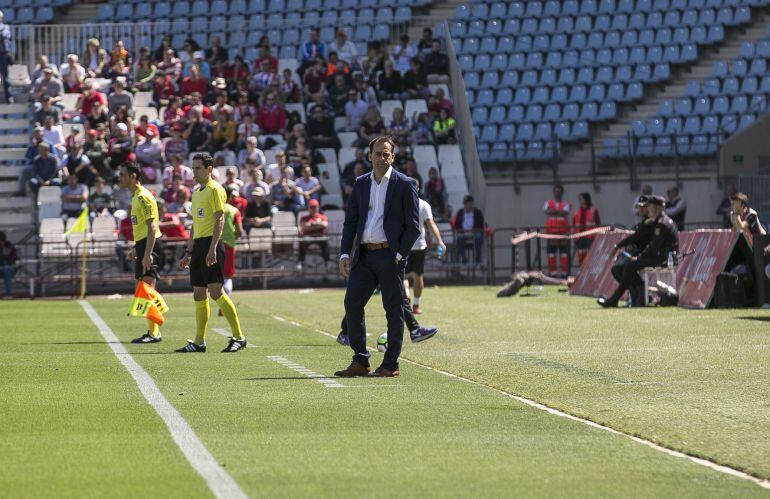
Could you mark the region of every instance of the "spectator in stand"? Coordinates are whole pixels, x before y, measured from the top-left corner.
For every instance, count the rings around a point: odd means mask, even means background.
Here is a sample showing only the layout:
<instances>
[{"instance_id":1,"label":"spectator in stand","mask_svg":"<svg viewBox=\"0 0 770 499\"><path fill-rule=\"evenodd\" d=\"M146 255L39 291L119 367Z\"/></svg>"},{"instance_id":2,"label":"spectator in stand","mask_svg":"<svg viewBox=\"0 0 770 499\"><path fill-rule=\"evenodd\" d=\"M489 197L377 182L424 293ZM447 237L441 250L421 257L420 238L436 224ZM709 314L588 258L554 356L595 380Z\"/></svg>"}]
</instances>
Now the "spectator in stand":
<instances>
[{"instance_id":1,"label":"spectator in stand","mask_svg":"<svg viewBox=\"0 0 770 499\"><path fill-rule=\"evenodd\" d=\"M164 168L162 177L163 185L167 187L171 185L174 177L179 176L184 186L192 187L195 182L192 170L187 166L183 164L183 157L179 154L174 153L170 157L170 165Z\"/></svg>"},{"instance_id":2,"label":"spectator in stand","mask_svg":"<svg viewBox=\"0 0 770 499\"><path fill-rule=\"evenodd\" d=\"M418 57L423 61L428 53L431 51L433 42L433 31L429 26L423 29L421 38L417 46Z\"/></svg>"},{"instance_id":3,"label":"spectator in stand","mask_svg":"<svg viewBox=\"0 0 770 499\"><path fill-rule=\"evenodd\" d=\"M64 140L64 148L63 152L69 153L70 149L76 145L78 141L82 140L80 134L82 130L80 126L76 126L72 125L70 133Z\"/></svg>"},{"instance_id":4,"label":"spectator in stand","mask_svg":"<svg viewBox=\"0 0 770 499\"><path fill-rule=\"evenodd\" d=\"M223 78L228 82L229 82L235 87L238 83L243 82L248 83L250 76L249 69L242 56L238 55L234 59L232 66L221 65L219 70L214 73L218 76Z\"/></svg>"},{"instance_id":5,"label":"spectator in stand","mask_svg":"<svg viewBox=\"0 0 770 499\"><path fill-rule=\"evenodd\" d=\"M250 116L252 123L257 111L257 107L253 104L249 102L249 97L247 92L239 92L237 95L237 102L234 108L234 120L240 124L244 122L246 115ZM257 132L259 131L257 127Z\"/></svg>"},{"instance_id":6,"label":"spectator in stand","mask_svg":"<svg viewBox=\"0 0 770 499\"><path fill-rule=\"evenodd\" d=\"M266 201L265 192L262 187L257 187L251 192L252 200L247 203L243 224L246 234L253 228L272 228L272 211L269 203Z\"/></svg>"},{"instance_id":7,"label":"spectator in stand","mask_svg":"<svg viewBox=\"0 0 770 499\"><path fill-rule=\"evenodd\" d=\"M197 92L193 92L187 100L188 104L187 104L182 108L185 115L188 120L191 119L191 111L195 109L199 110L202 117L207 120L212 120L212 113L209 107L202 103L202 95Z\"/></svg>"},{"instance_id":8,"label":"spectator in stand","mask_svg":"<svg viewBox=\"0 0 770 499\"><path fill-rule=\"evenodd\" d=\"M178 57L180 61L183 65L192 62L194 57L195 52L200 51L200 46L195 40L191 38L187 38L183 43L182 50L179 52Z\"/></svg>"},{"instance_id":9,"label":"spectator in stand","mask_svg":"<svg viewBox=\"0 0 770 499\"><path fill-rule=\"evenodd\" d=\"M137 164L140 166L143 178L141 180L143 183L154 184L158 177L158 172L164 165L163 148L156 131L149 127L143 136L138 135L138 143L135 149L135 156Z\"/></svg>"},{"instance_id":10,"label":"spectator in stand","mask_svg":"<svg viewBox=\"0 0 770 499\"><path fill-rule=\"evenodd\" d=\"M218 68L227 64L229 58L228 51L221 43L220 37L216 35L212 35L210 39L210 47L205 50L205 57L207 62L211 68Z\"/></svg>"},{"instance_id":11,"label":"spectator in stand","mask_svg":"<svg viewBox=\"0 0 770 499\"><path fill-rule=\"evenodd\" d=\"M115 130L110 139L108 145L108 149L107 158L110 168L115 171L124 163L133 157L132 146L133 146L129 129L125 123L117 123Z\"/></svg>"},{"instance_id":12,"label":"spectator in stand","mask_svg":"<svg viewBox=\"0 0 770 499\"><path fill-rule=\"evenodd\" d=\"M30 81L35 82L43 76L43 71L47 68L51 69L54 77L60 80L61 76L59 73L59 68L54 64L49 62L48 56L44 54L40 54L38 57L37 64L32 72L30 76Z\"/></svg>"},{"instance_id":13,"label":"spectator in stand","mask_svg":"<svg viewBox=\"0 0 770 499\"><path fill-rule=\"evenodd\" d=\"M87 78L94 78L101 77L108 66L109 60L106 50L101 47L99 40L95 38L92 38L88 40L86 48L81 57L81 59L85 67L86 75Z\"/></svg>"},{"instance_id":14,"label":"spectator in stand","mask_svg":"<svg viewBox=\"0 0 770 499\"><path fill-rule=\"evenodd\" d=\"M61 187L61 204L62 210L61 215L65 220L71 217L76 218L79 216L88 200L88 190L87 186L78 182L78 177L71 173L67 178L67 183Z\"/></svg>"},{"instance_id":15,"label":"spectator in stand","mask_svg":"<svg viewBox=\"0 0 770 499\"><path fill-rule=\"evenodd\" d=\"M344 182L351 179L354 180L359 175L354 175L354 171L356 163L362 163L364 167L364 174L371 170L371 165L366 157L363 148L355 148L354 153L354 159L344 165L341 174L341 181Z\"/></svg>"},{"instance_id":16,"label":"spectator in stand","mask_svg":"<svg viewBox=\"0 0 770 499\"><path fill-rule=\"evenodd\" d=\"M309 201L312 200L320 201L322 187L318 178L312 176L312 170L310 166L304 166L301 171L302 175L296 180L295 184L300 190L307 206Z\"/></svg>"},{"instance_id":17,"label":"spectator in stand","mask_svg":"<svg viewBox=\"0 0 770 499\"><path fill-rule=\"evenodd\" d=\"M131 63L131 57L129 52L125 48L124 44L122 40L116 40L114 47L110 53L110 65L113 65L121 60L126 67L130 67Z\"/></svg>"},{"instance_id":18,"label":"spectator in stand","mask_svg":"<svg viewBox=\"0 0 770 499\"><path fill-rule=\"evenodd\" d=\"M55 124L53 116L47 116L42 132L44 141L49 144L53 145L57 151L65 152L65 146L64 148L65 140L61 125ZM56 152L57 156L60 152Z\"/></svg>"},{"instance_id":19,"label":"spectator in stand","mask_svg":"<svg viewBox=\"0 0 770 499\"><path fill-rule=\"evenodd\" d=\"M280 150L276 152L275 157L276 162L267 166L266 171L265 179L267 183L271 184L279 179L287 167L287 156L284 150ZM293 168L288 176L288 177L293 179Z\"/></svg>"},{"instance_id":20,"label":"spectator in stand","mask_svg":"<svg viewBox=\"0 0 770 499\"><path fill-rule=\"evenodd\" d=\"M320 248L322 257L324 262L329 262L329 247L328 238L322 237L327 234L328 226L328 217L320 212L320 202L316 199L310 199L308 202L308 214L301 217L299 225L299 234L301 238L299 244L299 258L298 269L301 269L304 263L307 250L311 246L315 245ZM316 240L310 241L302 240L306 238L317 238Z\"/></svg>"},{"instance_id":21,"label":"spectator in stand","mask_svg":"<svg viewBox=\"0 0 770 499\"><path fill-rule=\"evenodd\" d=\"M105 95L94 88L93 84L91 80L86 80L82 85L82 89L81 94L75 106L81 115L81 120L85 120L91 113L92 107L97 104L106 105L107 103Z\"/></svg>"},{"instance_id":22,"label":"spectator in stand","mask_svg":"<svg viewBox=\"0 0 770 499\"><path fill-rule=\"evenodd\" d=\"M262 67L262 63L266 60L270 62L270 65L273 72L277 72L279 67L279 60L270 54L270 49L269 44L263 43L258 46L258 57L253 61L254 67L253 66L254 72L260 71Z\"/></svg>"},{"instance_id":23,"label":"spectator in stand","mask_svg":"<svg viewBox=\"0 0 770 499\"><path fill-rule=\"evenodd\" d=\"M304 73L304 70L317 59L326 59L326 47L324 43L319 40L318 31L316 28L311 28L309 32L309 37L308 41L302 44L300 52L301 58L301 65L298 71L300 74Z\"/></svg>"},{"instance_id":24,"label":"spectator in stand","mask_svg":"<svg viewBox=\"0 0 770 499\"><path fill-rule=\"evenodd\" d=\"M597 227L601 225L600 216L598 210L593 206L590 194L586 192L578 195L579 207L577 211L573 214L572 224L573 228L573 233L580 233ZM593 235L577 238L575 241L576 252L579 266L581 266L587 255L595 236Z\"/></svg>"},{"instance_id":25,"label":"spectator in stand","mask_svg":"<svg viewBox=\"0 0 770 499\"><path fill-rule=\"evenodd\" d=\"M175 127L183 129L184 123L186 117L181 108L181 101L177 96L172 96L169 100L168 106L164 110L161 117L160 117L163 123L162 128L162 135L168 136L172 134L172 132Z\"/></svg>"},{"instance_id":26,"label":"spectator in stand","mask_svg":"<svg viewBox=\"0 0 770 499\"><path fill-rule=\"evenodd\" d=\"M318 94L313 97L313 101L308 106L307 110L309 114L312 114L315 108L321 108L323 111L325 116L334 119L336 113L334 109L331 105L327 100L325 95ZM343 104L343 115L344 113L344 102ZM345 100L347 97L345 94Z\"/></svg>"},{"instance_id":27,"label":"spectator in stand","mask_svg":"<svg viewBox=\"0 0 770 499\"><path fill-rule=\"evenodd\" d=\"M41 103L50 98L52 104L61 100L64 90L61 80L54 76L53 68L46 66L41 71L41 77L35 80L30 89L30 97L33 102L37 103Z\"/></svg>"},{"instance_id":28,"label":"spectator in stand","mask_svg":"<svg viewBox=\"0 0 770 499\"><path fill-rule=\"evenodd\" d=\"M277 78L277 73L273 71L270 62L267 60L263 60L259 71L254 74L250 83L250 90L256 94L260 94L269 87L275 78Z\"/></svg>"},{"instance_id":29,"label":"spectator in stand","mask_svg":"<svg viewBox=\"0 0 770 499\"><path fill-rule=\"evenodd\" d=\"M424 185L423 179L417 169L416 161L410 156L405 163L404 174L411 178L415 179L417 183L418 193L420 193Z\"/></svg>"},{"instance_id":30,"label":"spectator in stand","mask_svg":"<svg viewBox=\"0 0 770 499\"><path fill-rule=\"evenodd\" d=\"M86 131L93 129L105 128L109 125L110 121L107 109L107 107L96 101L91 107L91 111L84 122L84 127Z\"/></svg>"},{"instance_id":31,"label":"spectator in stand","mask_svg":"<svg viewBox=\"0 0 770 499\"><path fill-rule=\"evenodd\" d=\"M355 44L347 39L347 35L344 30L341 29L337 31L336 40L330 44L329 49L330 52L336 52L340 60L344 61L350 68L358 66L358 53Z\"/></svg>"},{"instance_id":32,"label":"spectator in stand","mask_svg":"<svg viewBox=\"0 0 770 499\"><path fill-rule=\"evenodd\" d=\"M385 134L385 127L382 119L377 109L375 108L369 108L366 113L358 128L358 135L359 137L357 147L364 148L375 138L381 135Z\"/></svg>"},{"instance_id":33,"label":"spectator in stand","mask_svg":"<svg viewBox=\"0 0 770 499\"><path fill-rule=\"evenodd\" d=\"M326 77L323 68L322 60L316 58L309 66L303 75L302 80L304 87L304 100L308 101L312 99L317 95L324 95L326 92Z\"/></svg>"},{"instance_id":34,"label":"spectator in stand","mask_svg":"<svg viewBox=\"0 0 770 499\"><path fill-rule=\"evenodd\" d=\"M392 61L386 60L384 63L384 69L379 75L377 88L378 90L378 98L381 100L396 100L400 99L403 90L401 73L395 70L395 67Z\"/></svg>"},{"instance_id":35,"label":"spectator in stand","mask_svg":"<svg viewBox=\"0 0 770 499\"><path fill-rule=\"evenodd\" d=\"M355 181L357 178L366 173L366 167L364 161L356 161L354 164L353 171L352 175L344 178L342 182L343 192L343 200L347 206L347 201L349 197L352 192Z\"/></svg>"},{"instance_id":36,"label":"spectator in stand","mask_svg":"<svg viewBox=\"0 0 770 499\"><path fill-rule=\"evenodd\" d=\"M30 168L22 171L19 182L19 194L23 196L28 183L31 190L36 195L40 187L52 185L61 185L61 179L60 175L61 171L58 159L50 153L50 147L47 142L43 141L38 144L38 154L33 160Z\"/></svg>"},{"instance_id":37,"label":"spectator in stand","mask_svg":"<svg viewBox=\"0 0 770 499\"><path fill-rule=\"evenodd\" d=\"M78 62L78 56L74 54L69 54L67 57L67 62L60 67L60 72L65 91L69 93L78 93L82 84L85 79L86 73L85 69Z\"/></svg>"},{"instance_id":38,"label":"spectator in stand","mask_svg":"<svg viewBox=\"0 0 770 499\"><path fill-rule=\"evenodd\" d=\"M183 221L185 227L192 227L192 203L189 201L190 197L189 189L185 187L181 187L176 193L174 201L168 204L168 212L178 214Z\"/></svg>"},{"instance_id":39,"label":"spectator in stand","mask_svg":"<svg viewBox=\"0 0 770 499\"><path fill-rule=\"evenodd\" d=\"M242 116L242 122L238 125L237 132L237 138L236 147L239 151L247 147L248 141L253 138L257 142L260 132L259 126L253 122L253 114L246 114Z\"/></svg>"},{"instance_id":40,"label":"spectator in stand","mask_svg":"<svg viewBox=\"0 0 770 499\"><path fill-rule=\"evenodd\" d=\"M7 239L6 233L0 230L0 276L1 274L4 282L4 294L3 299L8 300L12 299L12 280L16 270L15 266L17 258L16 248Z\"/></svg>"},{"instance_id":41,"label":"spectator in stand","mask_svg":"<svg viewBox=\"0 0 770 499\"><path fill-rule=\"evenodd\" d=\"M114 83L118 79L122 79L128 82L132 79L132 75L130 69L122 60L119 60L107 70L103 72L102 77L110 80ZM130 86L130 83L126 84Z\"/></svg>"},{"instance_id":42,"label":"spectator in stand","mask_svg":"<svg viewBox=\"0 0 770 499\"><path fill-rule=\"evenodd\" d=\"M401 96L401 100L418 99L425 99L430 95L430 91L428 87L427 74L423 69L419 59L415 56L410 62L410 69L404 73L402 83L402 87L404 91Z\"/></svg>"},{"instance_id":43,"label":"spectator in stand","mask_svg":"<svg viewBox=\"0 0 770 499\"><path fill-rule=\"evenodd\" d=\"M216 112L217 120L214 124L213 131L213 146L216 151L226 150L235 151L237 139L236 125L232 118L232 112L225 107Z\"/></svg>"},{"instance_id":44,"label":"spectator in stand","mask_svg":"<svg viewBox=\"0 0 770 499\"><path fill-rule=\"evenodd\" d=\"M322 107L317 106L313 108L310 118L307 123L307 134L309 135L311 148L315 149L322 148L330 148L339 149L340 143L335 133L333 120L325 115Z\"/></svg>"},{"instance_id":45,"label":"spectator in stand","mask_svg":"<svg viewBox=\"0 0 770 499\"><path fill-rule=\"evenodd\" d=\"M446 110L449 116L453 118L453 105L451 101L445 98L444 90L439 87L434 95L429 96L428 101L428 110L434 117L437 117L441 109Z\"/></svg>"},{"instance_id":46,"label":"spectator in stand","mask_svg":"<svg viewBox=\"0 0 770 499\"><path fill-rule=\"evenodd\" d=\"M325 73L327 78L331 77L336 74L341 74L347 78L345 79L349 79L350 69L348 65L343 61L340 60L337 53L333 51L329 53L328 59L326 65Z\"/></svg>"},{"instance_id":47,"label":"spectator in stand","mask_svg":"<svg viewBox=\"0 0 770 499\"><path fill-rule=\"evenodd\" d=\"M226 92L220 90L216 93L214 105L210 108L213 115L218 121L221 117L217 115L219 113L223 111L228 111L231 115L234 111L233 107L229 104L228 104Z\"/></svg>"},{"instance_id":48,"label":"spectator in stand","mask_svg":"<svg viewBox=\"0 0 770 499\"><path fill-rule=\"evenodd\" d=\"M239 191L244 185L243 181L237 178L237 171L235 167L228 167L226 170L225 179L220 184L227 189L231 186L235 187Z\"/></svg>"},{"instance_id":49,"label":"spectator in stand","mask_svg":"<svg viewBox=\"0 0 770 499\"><path fill-rule=\"evenodd\" d=\"M359 131L362 124L367 115L368 110L370 109L359 97L358 92L354 89L350 89L348 92L348 100L345 105L345 115L347 119L346 131Z\"/></svg>"},{"instance_id":50,"label":"spectator in stand","mask_svg":"<svg viewBox=\"0 0 770 499\"><path fill-rule=\"evenodd\" d=\"M172 39L170 35L165 35L161 41L161 45L156 49L154 53L153 58L155 62L159 62L163 60L168 50L171 50L173 56L176 57L176 52L172 45Z\"/></svg>"},{"instance_id":51,"label":"spectator in stand","mask_svg":"<svg viewBox=\"0 0 770 499\"><path fill-rule=\"evenodd\" d=\"M280 177L270 185L270 204L274 207L281 211L292 211L296 216L302 207L301 195L297 191L296 183L290 179L294 172L288 166L283 169Z\"/></svg>"},{"instance_id":52,"label":"spectator in stand","mask_svg":"<svg viewBox=\"0 0 770 499\"><path fill-rule=\"evenodd\" d=\"M83 150L90 163L102 177L111 178L113 173L108 168L105 161L106 157L107 145L104 139L98 130L89 130L85 135L85 142Z\"/></svg>"},{"instance_id":53,"label":"spectator in stand","mask_svg":"<svg viewBox=\"0 0 770 499\"><path fill-rule=\"evenodd\" d=\"M91 217L101 217L110 215L111 196L105 192L106 183L104 179L98 176L94 185L94 189L90 194L88 200L88 205Z\"/></svg>"},{"instance_id":54,"label":"spectator in stand","mask_svg":"<svg viewBox=\"0 0 770 499\"><path fill-rule=\"evenodd\" d=\"M141 138L147 137L147 134L151 129L155 137L159 137L159 131L156 125L149 122L149 119L147 115L142 115L139 119L139 124L135 127L134 132L137 140Z\"/></svg>"},{"instance_id":55,"label":"spectator in stand","mask_svg":"<svg viewBox=\"0 0 770 499\"><path fill-rule=\"evenodd\" d=\"M212 136L211 125L209 121L202 116L202 112L199 108L195 107L190 110L191 118L187 127L182 136L188 141L188 148L190 152L209 152Z\"/></svg>"},{"instance_id":56,"label":"spectator in stand","mask_svg":"<svg viewBox=\"0 0 770 499\"><path fill-rule=\"evenodd\" d=\"M399 107L396 107L393 112L392 119L387 129L387 133L392 136L393 136L398 146L408 146L411 138L411 130L409 122L406 118L403 109Z\"/></svg>"},{"instance_id":57,"label":"spectator in stand","mask_svg":"<svg viewBox=\"0 0 770 499\"><path fill-rule=\"evenodd\" d=\"M191 75L191 71L194 66L198 66L198 72L205 81L211 80L212 73L209 65L204 58L204 51L195 51L192 60L184 64L182 73L182 77L184 78ZM205 95L205 91L200 93Z\"/></svg>"},{"instance_id":58,"label":"spectator in stand","mask_svg":"<svg viewBox=\"0 0 770 499\"><path fill-rule=\"evenodd\" d=\"M203 95L207 92L207 80L201 75L199 67L195 64L192 64L189 69L189 76L184 77L180 89L180 94L183 98L195 92Z\"/></svg>"},{"instance_id":59,"label":"spectator in stand","mask_svg":"<svg viewBox=\"0 0 770 499\"><path fill-rule=\"evenodd\" d=\"M165 241L185 241L189 239L189 234L184 225L178 213L169 213L168 210L167 202L162 199L157 199L158 215L158 225L163 237ZM163 245L164 255L164 259L167 264L163 266L167 273L172 271L173 263L179 260L179 250L180 246L168 245Z\"/></svg>"},{"instance_id":60,"label":"spectator in stand","mask_svg":"<svg viewBox=\"0 0 770 499\"><path fill-rule=\"evenodd\" d=\"M434 122L433 127L433 132L436 145L449 144L456 144L455 127L455 120L449 116L445 109L440 109L439 116Z\"/></svg>"},{"instance_id":61,"label":"spectator in stand","mask_svg":"<svg viewBox=\"0 0 770 499\"><path fill-rule=\"evenodd\" d=\"M53 105L53 98L49 96L44 96L43 98L41 107L34 113L34 120L36 124L41 125L45 123L48 117L52 118L56 124L61 123L62 117L61 108L57 106Z\"/></svg>"},{"instance_id":62,"label":"spectator in stand","mask_svg":"<svg viewBox=\"0 0 770 499\"><path fill-rule=\"evenodd\" d=\"M334 80L334 84L328 89L328 100L336 116L340 116L345 114L345 107L348 101L350 88L345 79L344 75L335 75Z\"/></svg>"},{"instance_id":63,"label":"spectator in stand","mask_svg":"<svg viewBox=\"0 0 770 499\"><path fill-rule=\"evenodd\" d=\"M280 87L281 98L284 103L300 103L302 96L301 90L298 84L294 81L291 69L287 68L283 70L283 76L281 79Z\"/></svg>"},{"instance_id":64,"label":"spectator in stand","mask_svg":"<svg viewBox=\"0 0 770 499\"><path fill-rule=\"evenodd\" d=\"M68 148L68 152L64 157L62 161L62 166L71 175L76 176L78 182L87 186L93 186L99 174L95 166L91 164L90 159L84 153L82 139L78 139L72 146Z\"/></svg>"},{"instance_id":65,"label":"spectator in stand","mask_svg":"<svg viewBox=\"0 0 770 499\"><path fill-rule=\"evenodd\" d=\"M153 84L157 68L149 55L142 55L139 60L139 63L134 72L134 83L133 88L135 92L142 91L153 91Z\"/></svg>"},{"instance_id":66,"label":"spectator in stand","mask_svg":"<svg viewBox=\"0 0 770 499\"><path fill-rule=\"evenodd\" d=\"M180 79L182 67L180 59L176 58L173 49L167 49L163 58L157 65L157 72L168 76L173 85Z\"/></svg>"},{"instance_id":67,"label":"spectator in stand","mask_svg":"<svg viewBox=\"0 0 770 499\"><path fill-rule=\"evenodd\" d=\"M400 73L405 73L410 67L410 63L411 59L417 56L417 50L413 46L409 44L409 35L405 33L399 37L400 42L393 50L392 56L395 63L395 69Z\"/></svg>"},{"instance_id":68,"label":"spectator in stand","mask_svg":"<svg viewBox=\"0 0 770 499\"><path fill-rule=\"evenodd\" d=\"M183 136L185 128L181 121L174 124L171 128L171 137L164 140L164 153L167 158L172 158L175 156L179 156L182 162L189 156L189 148L188 141Z\"/></svg>"},{"instance_id":69,"label":"spectator in stand","mask_svg":"<svg viewBox=\"0 0 770 499\"><path fill-rule=\"evenodd\" d=\"M429 178L427 183L425 186L425 197L434 212L441 216L445 216L446 206L445 198L446 196L446 191L443 179L439 175L436 167L431 167L428 172Z\"/></svg>"},{"instance_id":70,"label":"spectator in stand","mask_svg":"<svg viewBox=\"0 0 770 499\"><path fill-rule=\"evenodd\" d=\"M188 197L188 199L191 195L190 189L184 184L183 178L179 175L174 174L169 185L165 185L164 189L160 192L160 198L165 200L168 203L174 203L177 197L177 193L181 190L185 190Z\"/></svg>"},{"instance_id":71,"label":"spectator in stand","mask_svg":"<svg viewBox=\"0 0 770 499\"><path fill-rule=\"evenodd\" d=\"M275 92L271 91L267 93L263 103L257 111L256 122L264 133L269 134L284 134L286 125L286 115L282 105L277 101Z\"/></svg>"},{"instance_id":72,"label":"spectator in stand","mask_svg":"<svg viewBox=\"0 0 770 499\"><path fill-rule=\"evenodd\" d=\"M256 165L259 167L264 167L267 163L264 153L257 145L257 136L250 136L246 142L246 148L241 150L238 155L237 160L238 166L242 168L245 166L248 160L254 160Z\"/></svg>"},{"instance_id":73,"label":"spectator in stand","mask_svg":"<svg viewBox=\"0 0 770 499\"><path fill-rule=\"evenodd\" d=\"M431 45L431 49L429 53L424 56L424 69L426 73L432 77L431 80L436 82L447 83L449 80L449 60L447 55L441 52L441 45L438 40L434 40ZM433 75L438 75L434 77Z\"/></svg>"},{"instance_id":74,"label":"spectator in stand","mask_svg":"<svg viewBox=\"0 0 770 499\"><path fill-rule=\"evenodd\" d=\"M665 212L672 220L676 224L679 231L684 231L685 227L685 220L687 207L685 201L680 196L678 187L673 186L667 190L667 198Z\"/></svg>"},{"instance_id":75,"label":"spectator in stand","mask_svg":"<svg viewBox=\"0 0 770 499\"><path fill-rule=\"evenodd\" d=\"M463 200L463 207L456 213L452 223L456 238L455 242L458 249L461 262L465 264L469 261L466 256L466 243L472 241L474 246L475 264L481 264L484 235L484 231L486 226L483 214L480 210L474 207L474 198L470 195L466 195Z\"/></svg>"},{"instance_id":76,"label":"spectator in stand","mask_svg":"<svg viewBox=\"0 0 770 499\"><path fill-rule=\"evenodd\" d=\"M257 166L253 160L249 160L251 161L247 164L248 170L246 174L241 176L249 179L247 184L243 187L242 192L245 199L249 202L253 200L252 194L255 188L261 188L265 194L269 191L269 186L263 179L264 177L262 169Z\"/></svg>"},{"instance_id":77,"label":"spectator in stand","mask_svg":"<svg viewBox=\"0 0 770 499\"><path fill-rule=\"evenodd\" d=\"M240 189L235 190L228 198L228 203L238 209L241 215L242 219L245 215L246 209L248 202L240 193L245 186L242 185Z\"/></svg>"},{"instance_id":78,"label":"spectator in stand","mask_svg":"<svg viewBox=\"0 0 770 499\"><path fill-rule=\"evenodd\" d=\"M132 119L126 107L119 107L117 111L110 119L110 124L109 128L110 132L110 135L114 135L116 132L116 128L119 123L125 124L129 131L134 129L134 128Z\"/></svg>"},{"instance_id":79,"label":"spectator in stand","mask_svg":"<svg viewBox=\"0 0 770 499\"><path fill-rule=\"evenodd\" d=\"M370 107L379 107L379 103L376 90L371 86L361 73L355 75L354 83L355 87L359 94L359 98L365 102Z\"/></svg>"},{"instance_id":80,"label":"spectator in stand","mask_svg":"<svg viewBox=\"0 0 770 499\"><path fill-rule=\"evenodd\" d=\"M133 109L133 95L125 90L126 86L126 80L118 78L114 84L114 91L109 96L107 100L108 104L108 108L110 115L115 114L120 106L125 106L128 110Z\"/></svg>"},{"instance_id":81,"label":"spectator in stand","mask_svg":"<svg viewBox=\"0 0 770 499\"><path fill-rule=\"evenodd\" d=\"M170 100L175 94L176 91L173 83L170 77L161 71L156 71L154 78L154 83L152 89L152 102L155 107L160 107L167 106Z\"/></svg>"}]
</instances>

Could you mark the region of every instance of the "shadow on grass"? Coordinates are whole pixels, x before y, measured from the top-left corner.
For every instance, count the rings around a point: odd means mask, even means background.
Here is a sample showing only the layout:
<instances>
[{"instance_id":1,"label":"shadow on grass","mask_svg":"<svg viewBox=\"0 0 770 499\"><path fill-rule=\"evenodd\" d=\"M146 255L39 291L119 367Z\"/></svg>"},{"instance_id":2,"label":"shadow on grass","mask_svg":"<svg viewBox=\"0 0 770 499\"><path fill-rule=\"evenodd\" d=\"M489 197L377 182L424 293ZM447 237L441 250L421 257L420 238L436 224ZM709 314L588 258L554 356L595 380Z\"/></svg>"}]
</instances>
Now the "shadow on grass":
<instances>
[{"instance_id":1,"label":"shadow on grass","mask_svg":"<svg viewBox=\"0 0 770 499\"><path fill-rule=\"evenodd\" d=\"M261 381L282 380L298 380L313 381L317 378L313 378L302 376L276 376L272 377L265 377L245 378L242 380L247 381ZM329 378L333 378L333 376L329 376Z\"/></svg>"},{"instance_id":2,"label":"shadow on grass","mask_svg":"<svg viewBox=\"0 0 770 499\"><path fill-rule=\"evenodd\" d=\"M763 322L770 322L770 316L747 316L743 317L738 317L738 319L743 320L747 320Z\"/></svg>"}]
</instances>

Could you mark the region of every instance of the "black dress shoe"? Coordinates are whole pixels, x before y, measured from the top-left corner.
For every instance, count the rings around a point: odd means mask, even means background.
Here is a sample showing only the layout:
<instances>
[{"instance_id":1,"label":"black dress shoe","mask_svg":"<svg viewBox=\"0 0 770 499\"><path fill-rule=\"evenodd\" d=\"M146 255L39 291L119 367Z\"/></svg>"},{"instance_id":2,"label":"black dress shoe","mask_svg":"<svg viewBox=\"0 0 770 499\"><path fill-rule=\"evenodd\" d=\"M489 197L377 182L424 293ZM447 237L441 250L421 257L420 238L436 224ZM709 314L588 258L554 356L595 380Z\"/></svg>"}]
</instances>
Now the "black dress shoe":
<instances>
[{"instance_id":1,"label":"black dress shoe","mask_svg":"<svg viewBox=\"0 0 770 499\"><path fill-rule=\"evenodd\" d=\"M597 298L597 302L601 307L606 308L612 308L617 307L618 304L617 301L610 301L609 299L602 297Z\"/></svg>"}]
</instances>

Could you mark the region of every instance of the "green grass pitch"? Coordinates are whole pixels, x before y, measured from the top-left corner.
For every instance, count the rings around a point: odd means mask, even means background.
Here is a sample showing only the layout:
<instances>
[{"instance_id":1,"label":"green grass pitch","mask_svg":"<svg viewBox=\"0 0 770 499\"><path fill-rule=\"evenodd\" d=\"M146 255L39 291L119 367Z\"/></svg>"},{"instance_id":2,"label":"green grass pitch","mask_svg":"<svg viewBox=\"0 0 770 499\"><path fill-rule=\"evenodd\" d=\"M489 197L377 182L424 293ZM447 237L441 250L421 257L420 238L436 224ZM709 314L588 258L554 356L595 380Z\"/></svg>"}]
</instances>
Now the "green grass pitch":
<instances>
[{"instance_id":1,"label":"green grass pitch","mask_svg":"<svg viewBox=\"0 0 770 499\"><path fill-rule=\"evenodd\" d=\"M220 464L249 497L337 497L350 494L365 497L770 497L770 489L666 454L626 438L532 408L492 388L498 388L665 446L768 480L770 470L770 313L759 310L599 309L591 299L567 296L548 286L539 296L498 299L490 287L427 288L419 322L440 327L439 335L421 344L405 343L402 357L479 382L471 384L404 361L399 379L338 379L343 388L330 388L270 358L279 356L326 376L347 365L351 352L317 330L336 334L342 313L342 291L234 292L234 298L251 348L237 354L221 354L227 325L212 302L207 354L170 354L195 334L192 295L166 295L170 307L161 345L125 345L134 360L142 366ZM212 492L183 456L160 417L146 401L133 380L76 300L0 302L0 494L4 497L211 497ZM129 301L94 297L88 301L123 343L144 332L144 320L125 317ZM371 347L386 325L378 296L367 307ZM382 354L372 353L375 368Z\"/></svg>"}]
</instances>

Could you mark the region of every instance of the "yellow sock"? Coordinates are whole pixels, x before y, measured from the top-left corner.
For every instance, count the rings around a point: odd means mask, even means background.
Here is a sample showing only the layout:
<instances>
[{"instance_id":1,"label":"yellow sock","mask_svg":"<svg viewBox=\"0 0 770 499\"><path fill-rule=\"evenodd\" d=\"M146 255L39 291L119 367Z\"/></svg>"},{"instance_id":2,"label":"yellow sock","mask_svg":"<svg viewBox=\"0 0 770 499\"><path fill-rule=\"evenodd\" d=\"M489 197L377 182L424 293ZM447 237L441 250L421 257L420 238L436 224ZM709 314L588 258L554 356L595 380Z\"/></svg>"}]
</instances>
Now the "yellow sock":
<instances>
[{"instance_id":1,"label":"yellow sock","mask_svg":"<svg viewBox=\"0 0 770 499\"><path fill-rule=\"evenodd\" d=\"M206 299L199 301L195 301L196 329L196 333L195 344L201 344L205 342L205 335L210 314L209 301L207 297Z\"/></svg>"},{"instance_id":2,"label":"yellow sock","mask_svg":"<svg viewBox=\"0 0 770 499\"><path fill-rule=\"evenodd\" d=\"M158 325L154 322L148 319L148 331L150 335L154 338L156 338L161 335L160 334L160 330Z\"/></svg>"},{"instance_id":3,"label":"yellow sock","mask_svg":"<svg viewBox=\"0 0 770 499\"><path fill-rule=\"evenodd\" d=\"M234 305L230 298L224 293L215 301L223 312L224 315L230 326L233 337L237 340L242 340L244 337L240 325L237 313Z\"/></svg>"}]
</instances>

